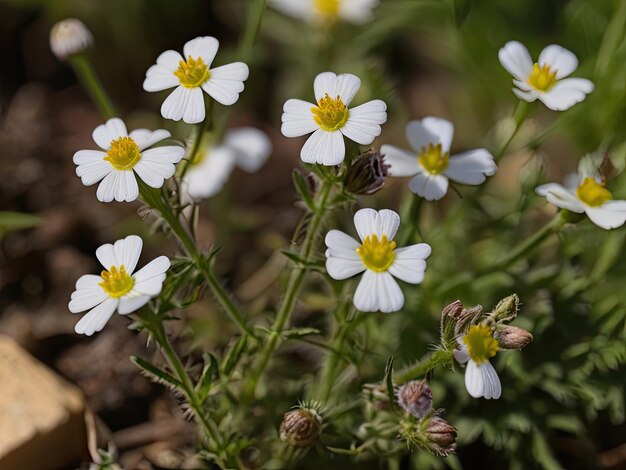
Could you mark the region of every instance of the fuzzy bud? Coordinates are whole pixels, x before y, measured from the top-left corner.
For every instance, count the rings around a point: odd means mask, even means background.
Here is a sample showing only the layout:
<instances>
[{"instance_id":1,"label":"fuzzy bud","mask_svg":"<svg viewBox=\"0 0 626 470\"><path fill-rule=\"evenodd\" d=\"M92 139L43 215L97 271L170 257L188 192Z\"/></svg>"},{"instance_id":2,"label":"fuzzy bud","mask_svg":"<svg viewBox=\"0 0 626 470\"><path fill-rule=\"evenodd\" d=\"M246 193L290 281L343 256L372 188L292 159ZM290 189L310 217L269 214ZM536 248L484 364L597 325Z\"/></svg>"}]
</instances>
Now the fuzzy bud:
<instances>
[{"instance_id":1,"label":"fuzzy bud","mask_svg":"<svg viewBox=\"0 0 626 470\"><path fill-rule=\"evenodd\" d=\"M432 447L431 450L437 455L446 456L455 451L457 432L455 428L442 418L435 416L429 422L426 430L429 441Z\"/></svg>"},{"instance_id":2,"label":"fuzzy bud","mask_svg":"<svg viewBox=\"0 0 626 470\"><path fill-rule=\"evenodd\" d=\"M396 394L399 406L404 410L417 418L422 418L432 410L432 391L426 382L420 381L410 381L403 385L398 389Z\"/></svg>"},{"instance_id":3,"label":"fuzzy bud","mask_svg":"<svg viewBox=\"0 0 626 470\"><path fill-rule=\"evenodd\" d=\"M59 60L64 60L73 55L84 51L90 47L93 43L93 36L82 21L74 18L68 18L57 23L53 26L50 32L50 46L52 51Z\"/></svg>"},{"instance_id":4,"label":"fuzzy bud","mask_svg":"<svg viewBox=\"0 0 626 470\"><path fill-rule=\"evenodd\" d=\"M453 318L457 318L460 316L464 309L462 302L460 300L456 300L456 301L446 306L442 311L442 316L445 316Z\"/></svg>"},{"instance_id":5,"label":"fuzzy bud","mask_svg":"<svg viewBox=\"0 0 626 470\"><path fill-rule=\"evenodd\" d=\"M388 175L387 171L390 166L385 164L383 155L379 152L372 149L358 157L350 167L344 179L344 186L347 191L354 194L370 195L380 190L384 184L384 178Z\"/></svg>"},{"instance_id":6,"label":"fuzzy bud","mask_svg":"<svg viewBox=\"0 0 626 470\"><path fill-rule=\"evenodd\" d=\"M284 416L280 428L280 439L292 446L301 448L310 446L316 439L320 435L321 431L322 418L314 409L304 408L288 411Z\"/></svg>"},{"instance_id":7,"label":"fuzzy bud","mask_svg":"<svg viewBox=\"0 0 626 470\"><path fill-rule=\"evenodd\" d=\"M513 294L499 301L492 314L493 321L500 322L508 322L513 320L517 315L519 308L519 298L517 294Z\"/></svg>"},{"instance_id":8,"label":"fuzzy bud","mask_svg":"<svg viewBox=\"0 0 626 470\"><path fill-rule=\"evenodd\" d=\"M533 337L531 333L524 329L514 326L507 325L499 329L497 333L497 338L502 349L513 349L520 350L527 346L532 341Z\"/></svg>"}]
</instances>

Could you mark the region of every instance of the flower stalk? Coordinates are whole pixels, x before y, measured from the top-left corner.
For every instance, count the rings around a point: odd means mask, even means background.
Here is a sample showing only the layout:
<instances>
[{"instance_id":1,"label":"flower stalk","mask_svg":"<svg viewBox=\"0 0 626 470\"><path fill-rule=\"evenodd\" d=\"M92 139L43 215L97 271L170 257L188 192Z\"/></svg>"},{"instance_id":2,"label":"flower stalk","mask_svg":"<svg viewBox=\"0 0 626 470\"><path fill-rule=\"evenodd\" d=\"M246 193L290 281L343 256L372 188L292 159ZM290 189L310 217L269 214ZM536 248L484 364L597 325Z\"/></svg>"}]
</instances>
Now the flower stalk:
<instances>
[{"instance_id":1,"label":"flower stalk","mask_svg":"<svg viewBox=\"0 0 626 470\"><path fill-rule=\"evenodd\" d=\"M89 95L101 114L106 119L114 118L117 114L114 106L108 95L104 89L92 65L86 56L82 53L77 53L67 58L82 85Z\"/></svg>"}]
</instances>

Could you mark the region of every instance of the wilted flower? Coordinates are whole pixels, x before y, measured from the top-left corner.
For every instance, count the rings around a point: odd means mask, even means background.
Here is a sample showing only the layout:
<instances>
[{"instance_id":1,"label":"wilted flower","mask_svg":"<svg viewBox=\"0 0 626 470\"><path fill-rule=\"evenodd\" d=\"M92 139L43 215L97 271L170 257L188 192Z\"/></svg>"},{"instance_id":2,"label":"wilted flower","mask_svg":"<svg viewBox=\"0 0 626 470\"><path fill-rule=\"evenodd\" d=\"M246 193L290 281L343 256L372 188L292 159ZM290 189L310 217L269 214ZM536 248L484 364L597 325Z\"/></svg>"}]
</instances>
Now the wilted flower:
<instances>
[{"instance_id":1,"label":"wilted flower","mask_svg":"<svg viewBox=\"0 0 626 470\"><path fill-rule=\"evenodd\" d=\"M487 176L495 175L497 167L491 154L486 149L477 149L450 156L450 150L454 129L452 123L444 119L432 117L427 117L422 120L410 121L406 126L406 138L416 153L408 152L391 145L381 145L381 151L385 156L385 160L389 167L389 175L398 177L413 176L409 183L409 190L430 201L440 199L447 193L449 180L464 184L473 185L483 184Z\"/></svg>"},{"instance_id":2,"label":"wilted flower","mask_svg":"<svg viewBox=\"0 0 626 470\"><path fill-rule=\"evenodd\" d=\"M615 201L611 192L604 187L604 182L592 177L585 177L576 188L569 188L555 183L545 184L536 188L537 194L546 197L549 202L561 208L577 213L585 213L593 223L604 229L618 228L626 222L626 201Z\"/></svg>"},{"instance_id":3,"label":"wilted flower","mask_svg":"<svg viewBox=\"0 0 626 470\"><path fill-rule=\"evenodd\" d=\"M280 439L295 447L308 447L315 441L320 434L322 429L322 419L318 412L312 408L300 408L287 412L284 416L280 426Z\"/></svg>"},{"instance_id":4,"label":"wilted flower","mask_svg":"<svg viewBox=\"0 0 626 470\"><path fill-rule=\"evenodd\" d=\"M578 63L576 56L568 50L558 45L548 45L541 53L538 61L534 65L526 46L516 41L511 41L501 48L498 55L501 63L506 70L513 75L515 88L512 89L516 96L525 101L532 102L538 99L544 103L549 109L560 111L568 109L577 103L583 101L587 95L593 91L594 85L590 80L579 78L573 78L563 79L576 70Z\"/></svg>"},{"instance_id":5,"label":"wilted flower","mask_svg":"<svg viewBox=\"0 0 626 470\"><path fill-rule=\"evenodd\" d=\"M96 251L96 256L104 268L100 275L84 275L77 280L75 292L71 296L68 308L73 313L89 310L79 321L75 327L75 332L89 336L103 328L117 308L119 314L124 315L134 312L160 293L170 265L169 259L165 256L158 257L133 274L140 256L143 244L142 239L134 234L112 244L106 244L99 247Z\"/></svg>"},{"instance_id":6,"label":"wilted flower","mask_svg":"<svg viewBox=\"0 0 626 470\"><path fill-rule=\"evenodd\" d=\"M50 46L52 51L59 60L64 60L72 55L83 52L93 44L93 36L82 21L74 18L69 18L56 23L52 28L50 32Z\"/></svg>"},{"instance_id":7,"label":"wilted flower","mask_svg":"<svg viewBox=\"0 0 626 470\"><path fill-rule=\"evenodd\" d=\"M385 102L378 100L374 100L348 110L348 107L361 85L360 79L352 74L337 75L331 72L324 72L315 77L314 90L317 105L298 99L289 99L284 105L281 132L287 137L299 137L313 132L304 145L301 151L301 160L307 163L316 163L328 166L339 165L345 158L345 149L344 136L359 144L368 145L381 133L381 126L387 119Z\"/></svg>"},{"instance_id":8,"label":"wilted flower","mask_svg":"<svg viewBox=\"0 0 626 470\"><path fill-rule=\"evenodd\" d=\"M344 186L346 190L354 194L359 194L370 195L380 190L384 184L384 179L387 174L388 165L384 161L384 156L379 152L373 149L358 157L351 165L346 174L344 181Z\"/></svg>"},{"instance_id":9,"label":"wilted flower","mask_svg":"<svg viewBox=\"0 0 626 470\"><path fill-rule=\"evenodd\" d=\"M432 391L426 382L413 380L403 384L397 391L396 395L398 403L403 410L417 418L422 418L428 414L432 408Z\"/></svg>"},{"instance_id":10,"label":"wilted flower","mask_svg":"<svg viewBox=\"0 0 626 470\"><path fill-rule=\"evenodd\" d=\"M167 130L150 131L146 129L137 129L128 134L126 126L120 118L113 118L96 128L92 135L94 141L103 150L80 150L74 154L73 161L77 165L76 173L81 179L84 185L89 186L101 181L98 187L96 195L101 202L120 201L134 201L140 195L135 173L150 187L159 188L163 185L165 179L169 178L175 173L175 164L181 160L185 152L183 146L163 146L155 148L148 148L171 136Z\"/></svg>"},{"instance_id":11,"label":"wilted flower","mask_svg":"<svg viewBox=\"0 0 626 470\"><path fill-rule=\"evenodd\" d=\"M498 342L494 337L493 331L486 325L472 325L467 333L458 339L458 347L454 352L455 359L462 364L467 363L465 374L465 383L468 393L475 398L498 399L501 395L501 385L497 373L489 360L494 357L500 348Z\"/></svg>"},{"instance_id":12,"label":"wilted flower","mask_svg":"<svg viewBox=\"0 0 626 470\"><path fill-rule=\"evenodd\" d=\"M218 193L223 187L235 166L239 166L245 171L251 173L258 171L270 155L272 151L272 144L267 134L255 128L248 127L229 130L224 137L224 142L220 145L215 146L209 141L203 142L193 161L190 161L181 183L183 194L187 195L194 200L199 200L210 197Z\"/></svg>"},{"instance_id":13,"label":"wilted flower","mask_svg":"<svg viewBox=\"0 0 626 470\"><path fill-rule=\"evenodd\" d=\"M154 92L176 87L163 103L161 109L161 113L164 118L177 121L182 120L187 123L197 123L203 121L205 117L205 107L203 91L223 105L231 105L235 103L244 88L243 82L248 78L249 72L248 66L241 62L232 63L214 68L210 68L219 48L219 43L216 38L208 36L195 38L184 45L184 57L177 52L172 50L165 51L157 59L157 63L148 69L143 85L145 91Z\"/></svg>"},{"instance_id":14,"label":"wilted flower","mask_svg":"<svg viewBox=\"0 0 626 470\"><path fill-rule=\"evenodd\" d=\"M372 11L378 4L380 0L270 0L270 3L276 8L291 16L303 19L310 22L332 22L338 19L354 23L363 23L372 18Z\"/></svg>"},{"instance_id":15,"label":"wilted flower","mask_svg":"<svg viewBox=\"0 0 626 470\"><path fill-rule=\"evenodd\" d=\"M502 349L513 349L520 350L527 346L532 341L533 337L531 333L524 329L515 326L505 325L497 330L496 336L498 340L499 344Z\"/></svg>"},{"instance_id":16,"label":"wilted flower","mask_svg":"<svg viewBox=\"0 0 626 470\"><path fill-rule=\"evenodd\" d=\"M428 421L427 432L428 438L432 446L431 450L435 455L446 456L454 452L456 445L457 432L455 428L442 418L435 416Z\"/></svg>"},{"instance_id":17,"label":"wilted flower","mask_svg":"<svg viewBox=\"0 0 626 470\"><path fill-rule=\"evenodd\" d=\"M364 272L354 295L353 302L356 308L365 312L392 312L400 310L404 304L404 296L394 276L410 284L418 284L422 282L426 267L426 259L431 253L431 247L424 243L396 249L396 244L393 240L401 221L398 214L390 210L361 209L354 215L354 221L361 243L341 231L331 230L326 236L325 242L328 248L326 252L326 270L333 279L342 280Z\"/></svg>"}]
</instances>

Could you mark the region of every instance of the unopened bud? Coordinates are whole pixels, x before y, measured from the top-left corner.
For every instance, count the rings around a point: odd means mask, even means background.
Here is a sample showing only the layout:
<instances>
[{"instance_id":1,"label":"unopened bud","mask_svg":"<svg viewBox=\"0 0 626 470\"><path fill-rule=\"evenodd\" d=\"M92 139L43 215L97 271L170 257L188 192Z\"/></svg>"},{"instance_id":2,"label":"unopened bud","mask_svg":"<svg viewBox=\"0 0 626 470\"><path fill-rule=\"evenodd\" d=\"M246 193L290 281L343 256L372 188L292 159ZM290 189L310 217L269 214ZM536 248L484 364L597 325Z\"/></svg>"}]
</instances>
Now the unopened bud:
<instances>
[{"instance_id":1,"label":"unopened bud","mask_svg":"<svg viewBox=\"0 0 626 470\"><path fill-rule=\"evenodd\" d=\"M508 322L514 319L517 315L519 308L519 298L517 294L513 294L505 298L500 301L495 308L492 315L493 319L497 322Z\"/></svg>"},{"instance_id":2,"label":"unopened bud","mask_svg":"<svg viewBox=\"0 0 626 470\"><path fill-rule=\"evenodd\" d=\"M309 447L321 433L322 418L314 409L304 408L288 411L284 416L280 428L280 439L295 447Z\"/></svg>"},{"instance_id":3,"label":"unopened bud","mask_svg":"<svg viewBox=\"0 0 626 470\"><path fill-rule=\"evenodd\" d=\"M458 318L460 316L464 309L462 302L460 300L456 300L456 301L446 306L442 311L442 315L454 318Z\"/></svg>"},{"instance_id":4,"label":"unopened bud","mask_svg":"<svg viewBox=\"0 0 626 470\"><path fill-rule=\"evenodd\" d=\"M432 391L426 382L420 381L410 381L400 387L396 394L399 406L404 410L417 418L422 418L432 410Z\"/></svg>"},{"instance_id":5,"label":"unopened bud","mask_svg":"<svg viewBox=\"0 0 626 470\"><path fill-rule=\"evenodd\" d=\"M72 55L82 52L89 48L93 43L93 36L82 21L74 18L68 18L57 23L53 26L50 32L50 46L52 51L58 59L65 60Z\"/></svg>"},{"instance_id":6,"label":"unopened bud","mask_svg":"<svg viewBox=\"0 0 626 470\"><path fill-rule=\"evenodd\" d=\"M429 441L431 445L431 450L436 454L442 456L446 456L455 451L457 432L455 428L442 418L435 416L430 421L427 427L427 433Z\"/></svg>"},{"instance_id":7,"label":"unopened bud","mask_svg":"<svg viewBox=\"0 0 626 470\"><path fill-rule=\"evenodd\" d=\"M385 164L383 155L379 152L372 149L358 157L349 168L344 179L344 186L347 191L354 194L358 194L369 195L373 194L382 188L384 184L384 178L388 175L387 171L390 165Z\"/></svg>"},{"instance_id":8,"label":"unopened bud","mask_svg":"<svg viewBox=\"0 0 626 470\"><path fill-rule=\"evenodd\" d=\"M527 346L532 341L533 337L531 333L524 329L514 326L507 325L499 329L498 328L497 337L501 348L506 349L513 349L520 350Z\"/></svg>"}]
</instances>

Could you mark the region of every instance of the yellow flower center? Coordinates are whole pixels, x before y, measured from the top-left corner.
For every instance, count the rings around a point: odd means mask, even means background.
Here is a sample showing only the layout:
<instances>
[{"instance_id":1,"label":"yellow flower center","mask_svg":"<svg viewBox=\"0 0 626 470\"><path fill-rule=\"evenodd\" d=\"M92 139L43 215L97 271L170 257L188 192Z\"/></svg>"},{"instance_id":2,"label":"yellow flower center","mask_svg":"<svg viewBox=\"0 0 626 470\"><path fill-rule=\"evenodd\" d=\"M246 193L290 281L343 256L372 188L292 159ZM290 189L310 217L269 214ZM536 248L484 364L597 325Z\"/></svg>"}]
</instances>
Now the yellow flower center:
<instances>
[{"instance_id":1,"label":"yellow flower center","mask_svg":"<svg viewBox=\"0 0 626 470\"><path fill-rule=\"evenodd\" d=\"M587 177L579 187L577 188L576 193L577 198L587 205L593 207L597 207L603 205L606 201L614 199L611 192L605 188L603 183L600 184L596 182L594 178Z\"/></svg>"},{"instance_id":2,"label":"yellow flower center","mask_svg":"<svg viewBox=\"0 0 626 470\"><path fill-rule=\"evenodd\" d=\"M133 278L127 273L124 265L120 265L119 271L116 266L112 266L109 270L104 270L100 273L104 281L99 284L110 297L117 298L124 296L131 290L135 282Z\"/></svg>"},{"instance_id":3,"label":"yellow flower center","mask_svg":"<svg viewBox=\"0 0 626 470\"><path fill-rule=\"evenodd\" d=\"M431 174L435 175L443 173L447 169L449 162L449 152L442 152L442 144L437 144L435 145L431 143L426 147L424 147L418 157L418 161L422 168Z\"/></svg>"},{"instance_id":4,"label":"yellow flower center","mask_svg":"<svg viewBox=\"0 0 626 470\"><path fill-rule=\"evenodd\" d=\"M535 63L529 76L527 82L531 87L538 91L545 92L552 88L556 82L556 78L557 70L551 71L550 65L546 64L542 67Z\"/></svg>"},{"instance_id":5,"label":"yellow flower center","mask_svg":"<svg viewBox=\"0 0 626 470\"><path fill-rule=\"evenodd\" d=\"M179 63L179 68L173 73L179 80L181 85L187 88L195 88L200 86L210 78L210 70L201 57L194 59L193 57L189 56L186 61L182 60Z\"/></svg>"},{"instance_id":6,"label":"yellow flower center","mask_svg":"<svg viewBox=\"0 0 626 470\"><path fill-rule=\"evenodd\" d=\"M121 137L111 142L111 147L107 152L107 156L103 159L110 162L111 165L117 170L131 170L139 161L141 157L141 153L138 146L132 138L128 137Z\"/></svg>"},{"instance_id":7,"label":"yellow flower center","mask_svg":"<svg viewBox=\"0 0 626 470\"><path fill-rule=\"evenodd\" d=\"M340 5L340 0L314 0L314 7L317 13L321 16L328 18L334 18L338 16Z\"/></svg>"},{"instance_id":8,"label":"yellow flower center","mask_svg":"<svg viewBox=\"0 0 626 470\"><path fill-rule=\"evenodd\" d=\"M396 247L396 242L388 240L387 236L384 234L380 240L376 234L368 236L360 247L356 249L357 252L366 267L370 270L376 272L385 272L390 268L394 261L395 257L394 250Z\"/></svg>"},{"instance_id":9,"label":"yellow flower center","mask_svg":"<svg viewBox=\"0 0 626 470\"><path fill-rule=\"evenodd\" d=\"M474 325L469 329L468 333L464 336L463 340L467 347L471 360L478 364L486 362L492 357L494 357L500 348L498 342L493 336L492 330L487 325Z\"/></svg>"},{"instance_id":10,"label":"yellow flower center","mask_svg":"<svg viewBox=\"0 0 626 470\"><path fill-rule=\"evenodd\" d=\"M316 107L311 108L315 122L318 124L321 129L330 132L338 130L344 126L348 119L349 111L339 96L331 98L327 93L323 98L319 99Z\"/></svg>"}]
</instances>

